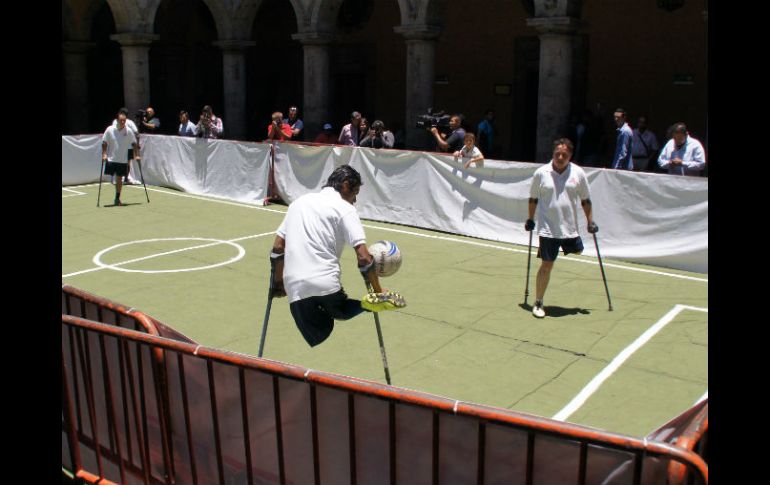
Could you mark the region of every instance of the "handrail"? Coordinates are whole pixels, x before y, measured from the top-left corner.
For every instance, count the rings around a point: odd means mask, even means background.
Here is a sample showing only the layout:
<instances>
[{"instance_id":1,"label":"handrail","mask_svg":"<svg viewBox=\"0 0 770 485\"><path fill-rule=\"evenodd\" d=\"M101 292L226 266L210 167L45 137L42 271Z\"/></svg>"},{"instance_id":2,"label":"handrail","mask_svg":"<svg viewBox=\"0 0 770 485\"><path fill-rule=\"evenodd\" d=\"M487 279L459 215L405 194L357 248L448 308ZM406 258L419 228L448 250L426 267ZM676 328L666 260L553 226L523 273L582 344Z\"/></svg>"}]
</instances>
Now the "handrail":
<instances>
[{"instance_id":1,"label":"handrail","mask_svg":"<svg viewBox=\"0 0 770 485\"><path fill-rule=\"evenodd\" d=\"M708 467L702 458L695 452L670 444L635 438L512 411L452 400L417 391L388 386L376 382L307 369L297 366L191 344L100 323L69 315L62 315L62 324L118 337L130 341L146 344L155 349L173 351L190 356L237 366L243 369L255 369L272 375L386 400L393 402L412 404L439 412L474 418L482 422L493 423L529 431L633 453L637 456L637 461L646 456L656 457L673 460L696 472L708 484ZM170 419L161 417L161 426ZM164 405L164 413L169 411Z\"/></svg>"}]
</instances>

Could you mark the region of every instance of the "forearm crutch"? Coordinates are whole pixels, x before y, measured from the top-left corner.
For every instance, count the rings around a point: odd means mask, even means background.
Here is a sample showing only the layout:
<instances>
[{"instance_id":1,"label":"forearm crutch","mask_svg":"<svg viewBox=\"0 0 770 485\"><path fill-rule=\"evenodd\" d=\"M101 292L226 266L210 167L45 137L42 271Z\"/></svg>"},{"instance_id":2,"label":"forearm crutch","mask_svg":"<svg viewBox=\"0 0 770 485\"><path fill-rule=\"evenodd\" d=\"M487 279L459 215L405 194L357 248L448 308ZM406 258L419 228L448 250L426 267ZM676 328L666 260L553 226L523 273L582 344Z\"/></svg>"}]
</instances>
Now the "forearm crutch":
<instances>
[{"instance_id":1,"label":"forearm crutch","mask_svg":"<svg viewBox=\"0 0 770 485\"><path fill-rule=\"evenodd\" d=\"M594 240L600 267L605 289L608 300L609 307L609 311L613 311L609 292L608 288L607 281L603 267L602 261L599 249L597 238L595 233L593 233Z\"/></svg>"},{"instance_id":2,"label":"forearm crutch","mask_svg":"<svg viewBox=\"0 0 770 485\"><path fill-rule=\"evenodd\" d=\"M99 183L99 187L97 201L97 207L100 207L100 197L102 182L104 168L104 164L105 160L103 159L102 158L100 166Z\"/></svg>"},{"instance_id":3,"label":"forearm crutch","mask_svg":"<svg viewBox=\"0 0 770 485\"><path fill-rule=\"evenodd\" d=\"M530 272L531 257L532 241L533 233L532 229L529 233L528 259L527 262L527 270L525 288L525 295L524 305L527 305L527 301L529 293L528 291Z\"/></svg>"},{"instance_id":4,"label":"forearm crutch","mask_svg":"<svg viewBox=\"0 0 770 485\"><path fill-rule=\"evenodd\" d=\"M271 264L270 281L268 293L268 300L264 318L263 323L258 353L258 357L262 358L264 347L269 317L271 309L274 292L274 286L275 264Z\"/></svg>"},{"instance_id":5,"label":"forearm crutch","mask_svg":"<svg viewBox=\"0 0 770 485\"><path fill-rule=\"evenodd\" d=\"M373 312L377 334L379 343L382 360L387 384L391 385L388 362L381 328L379 318L378 312ZM366 273L362 274L365 284L369 292L373 292L374 290L372 285Z\"/></svg>"},{"instance_id":6,"label":"forearm crutch","mask_svg":"<svg viewBox=\"0 0 770 485\"><path fill-rule=\"evenodd\" d=\"M139 167L141 180L146 194L147 201L148 203L150 202L149 198L148 193L143 175L142 167L141 163L141 159L134 159L137 163Z\"/></svg>"}]
</instances>

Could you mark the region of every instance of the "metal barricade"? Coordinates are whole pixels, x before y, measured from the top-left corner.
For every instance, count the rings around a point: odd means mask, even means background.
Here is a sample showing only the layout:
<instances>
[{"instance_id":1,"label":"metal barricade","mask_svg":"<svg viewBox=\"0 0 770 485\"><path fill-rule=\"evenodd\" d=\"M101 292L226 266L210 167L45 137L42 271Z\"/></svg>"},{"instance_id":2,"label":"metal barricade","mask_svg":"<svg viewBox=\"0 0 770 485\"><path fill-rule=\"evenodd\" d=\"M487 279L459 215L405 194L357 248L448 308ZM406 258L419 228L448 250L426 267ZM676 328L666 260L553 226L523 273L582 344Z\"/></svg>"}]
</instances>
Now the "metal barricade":
<instances>
[{"instance_id":1,"label":"metal barricade","mask_svg":"<svg viewBox=\"0 0 770 485\"><path fill-rule=\"evenodd\" d=\"M682 464L697 483L708 483L708 465L694 452L671 444L633 438L525 414L446 399L423 393L209 348L65 315L62 320L63 415L74 472L89 482L104 480L123 483L295 483L370 484L474 483L623 484L665 484L670 464Z\"/></svg>"}]
</instances>

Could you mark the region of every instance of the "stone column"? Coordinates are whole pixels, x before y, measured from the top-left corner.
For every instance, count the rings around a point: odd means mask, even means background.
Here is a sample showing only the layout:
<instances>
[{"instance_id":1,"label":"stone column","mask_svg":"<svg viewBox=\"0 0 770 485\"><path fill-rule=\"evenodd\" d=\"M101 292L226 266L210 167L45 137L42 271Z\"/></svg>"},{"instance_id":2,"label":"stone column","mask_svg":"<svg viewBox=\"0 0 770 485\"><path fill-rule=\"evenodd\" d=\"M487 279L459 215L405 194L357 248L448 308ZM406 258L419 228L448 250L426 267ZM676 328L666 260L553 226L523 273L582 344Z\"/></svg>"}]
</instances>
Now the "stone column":
<instances>
[{"instance_id":1,"label":"stone column","mask_svg":"<svg viewBox=\"0 0 770 485\"><path fill-rule=\"evenodd\" d=\"M246 63L245 50L257 44L253 41L227 40L229 41L219 41L212 43L223 50L223 66L224 108L222 116L225 138L243 140L247 138L246 127Z\"/></svg>"},{"instance_id":2,"label":"stone column","mask_svg":"<svg viewBox=\"0 0 770 485\"><path fill-rule=\"evenodd\" d=\"M330 107L329 102L331 94L330 53L330 45L333 35L324 33L301 33L292 35L293 39L299 41L303 47L303 103L300 107L300 116L304 124L304 139L311 142L322 130L322 125L330 121ZM336 125L335 130L339 131L340 127Z\"/></svg>"},{"instance_id":3,"label":"stone column","mask_svg":"<svg viewBox=\"0 0 770 485\"><path fill-rule=\"evenodd\" d=\"M434 148L431 135L424 130L415 127L416 115L427 113L427 109L433 107L433 90L435 78L435 52L436 40L440 32L440 28L431 26L410 27L398 26L393 30L405 36L407 49L406 68L406 98L405 143L407 148L415 149L430 150Z\"/></svg>"},{"instance_id":4,"label":"stone column","mask_svg":"<svg viewBox=\"0 0 770 485\"><path fill-rule=\"evenodd\" d=\"M63 52L66 105L65 120L68 133L77 134L88 133L90 125L88 103L87 60L88 52L97 44L89 42L68 41L62 43Z\"/></svg>"},{"instance_id":5,"label":"stone column","mask_svg":"<svg viewBox=\"0 0 770 485\"><path fill-rule=\"evenodd\" d=\"M149 45L155 40L159 39L159 35L136 33L122 33L109 36L121 45L123 65L124 106L129 110L129 116L133 117L136 110L146 108L150 103Z\"/></svg>"},{"instance_id":6,"label":"stone column","mask_svg":"<svg viewBox=\"0 0 770 485\"><path fill-rule=\"evenodd\" d=\"M540 34L540 53L536 153L536 162L546 162L552 158L552 142L558 137L566 135L571 107L571 86L573 67L573 37L579 26L579 20L570 17L527 18L527 25L536 29Z\"/></svg>"}]
</instances>

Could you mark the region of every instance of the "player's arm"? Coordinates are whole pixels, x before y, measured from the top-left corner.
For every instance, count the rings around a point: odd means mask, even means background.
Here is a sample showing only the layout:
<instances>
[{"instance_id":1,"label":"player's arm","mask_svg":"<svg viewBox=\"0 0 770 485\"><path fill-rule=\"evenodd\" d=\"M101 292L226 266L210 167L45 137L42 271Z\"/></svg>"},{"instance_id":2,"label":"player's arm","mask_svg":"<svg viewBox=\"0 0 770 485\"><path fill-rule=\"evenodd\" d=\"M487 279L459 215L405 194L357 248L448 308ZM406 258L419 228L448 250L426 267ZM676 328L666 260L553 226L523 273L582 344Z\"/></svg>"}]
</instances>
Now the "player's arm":
<instances>
[{"instance_id":1,"label":"player's arm","mask_svg":"<svg viewBox=\"0 0 770 485\"><path fill-rule=\"evenodd\" d=\"M277 234L271 251L270 258L271 266L274 268L272 285L273 287L273 296L280 297L286 296L286 294L283 283L284 256L285 252L285 239Z\"/></svg>"},{"instance_id":2,"label":"player's arm","mask_svg":"<svg viewBox=\"0 0 770 485\"><path fill-rule=\"evenodd\" d=\"M379 278L376 272L376 268L374 263L374 259L368 250L367 246L364 244L359 244L353 249L355 249L359 270L367 281L371 284L374 292L379 293L383 291L380 285Z\"/></svg>"}]
</instances>

